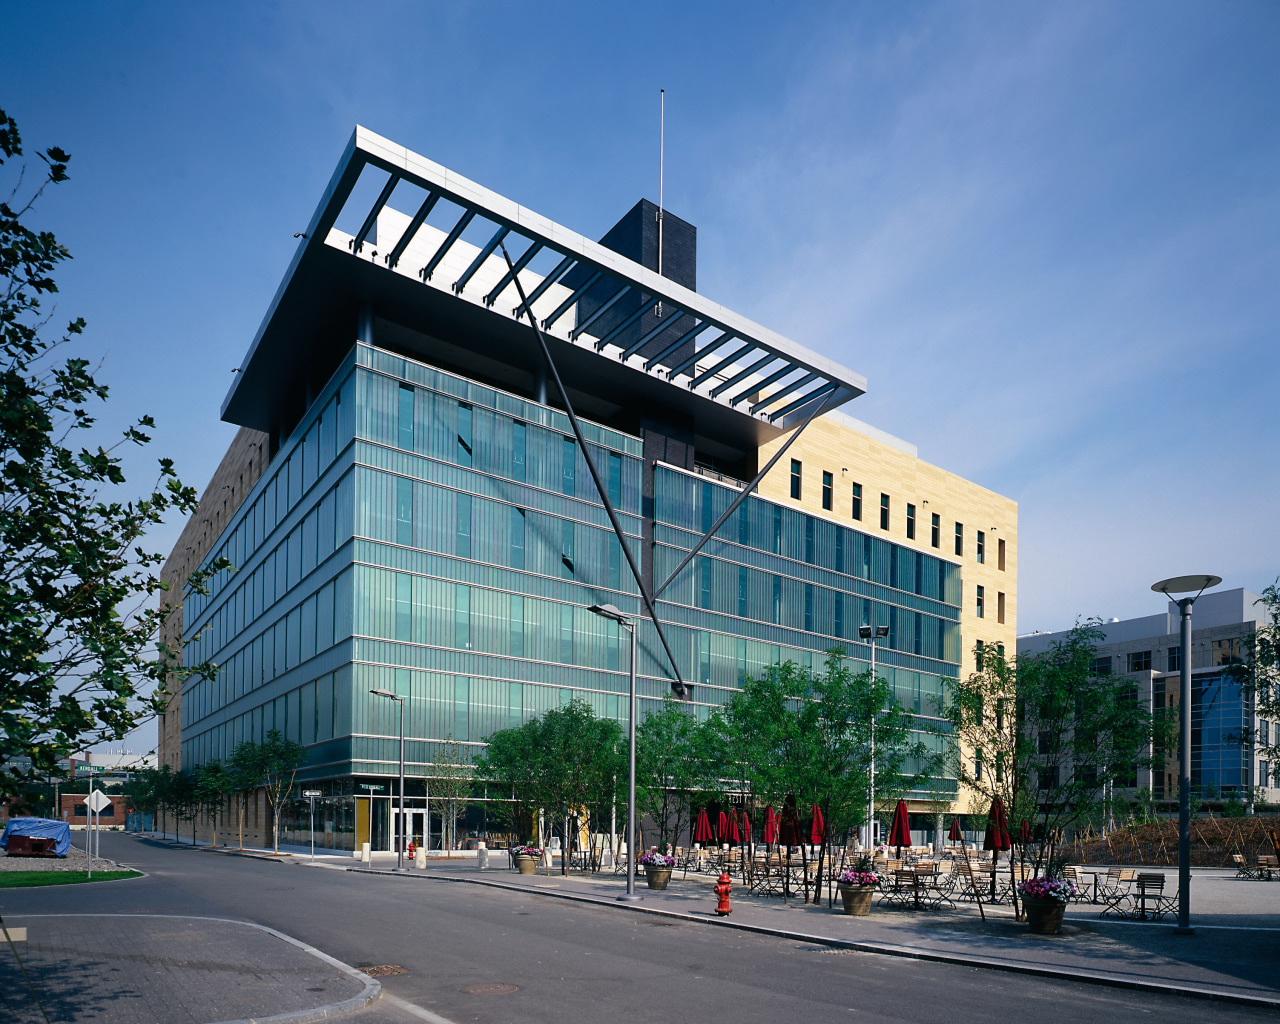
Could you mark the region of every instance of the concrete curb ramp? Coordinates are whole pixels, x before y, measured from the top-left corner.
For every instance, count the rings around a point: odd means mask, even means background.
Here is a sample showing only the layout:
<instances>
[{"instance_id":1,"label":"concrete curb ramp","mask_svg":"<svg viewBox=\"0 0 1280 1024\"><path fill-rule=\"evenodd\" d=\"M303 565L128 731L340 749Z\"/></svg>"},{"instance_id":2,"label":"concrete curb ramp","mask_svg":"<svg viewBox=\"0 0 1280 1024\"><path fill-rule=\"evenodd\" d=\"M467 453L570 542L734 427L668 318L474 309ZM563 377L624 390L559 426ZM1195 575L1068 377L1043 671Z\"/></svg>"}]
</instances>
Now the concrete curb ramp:
<instances>
[{"instance_id":1,"label":"concrete curb ramp","mask_svg":"<svg viewBox=\"0 0 1280 1024\"><path fill-rule=\"evenodd\" d=\"M370 976L293 937L266 926L241 920L193 915L153 914L88 914L12 914L13 918L22 920L48 918L126 918L165 919L185 921L206 921L256 929L290 944L361 983L362 991L355 996L323 1006L273 1015L215 1022L210 1024L306 1024L336 1017L367 1007L378 1000L382 994L381 984Z\"/></svg>"},{"instance_id":2,"label":"concrete curb ramp","mask_svg":"<svg viewBox=\"0 0 1280 1024\"><path fill-rule=\"evenodd\" d=\"M1280 996L1255 995L1219 989L1118 976L1104 972L1025 964L981 955L963 956L883 943L863 942L811 935L773 927L736 922L728 918L711 918L617 901L584 894L526 887L497 880L424 873L402 874L383 869L348 867L349 872L487 886L510 891L593 904L598 906L671 918L708 926L724 927L840 949L962 966L982 968L1169 995L1177 995L1280 1010Z\"/></svg>"}]
</instances>

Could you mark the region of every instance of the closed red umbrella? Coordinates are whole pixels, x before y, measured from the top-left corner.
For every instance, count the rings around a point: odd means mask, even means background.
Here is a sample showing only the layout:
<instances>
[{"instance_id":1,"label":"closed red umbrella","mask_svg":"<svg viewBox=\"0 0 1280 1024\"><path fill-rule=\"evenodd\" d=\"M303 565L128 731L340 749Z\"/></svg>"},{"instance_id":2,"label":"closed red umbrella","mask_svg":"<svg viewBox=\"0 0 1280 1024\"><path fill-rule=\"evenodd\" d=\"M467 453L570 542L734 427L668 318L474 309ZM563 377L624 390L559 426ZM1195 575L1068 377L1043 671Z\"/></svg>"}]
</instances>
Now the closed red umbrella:
<instances>
[{"instance_id":1,"label":"closed red umbrella","mask_svg":"<svg viewBox=\"0 0 1280 1024\"><path fill-rule=\"evenodd\" d=\"M948 837L950 841L963 843L963 838L958 818L953 818Z\"/></svg>"},{"instance_id":2,"label":"closed red umbrella","mask_svg":"<svg viewBox=\"0 0 1280 1024\"><path fill-rule=\"evenodd\" d=\"M740 826L742 841L748 843L752 842L752 826L747 812L744 810L741 815Z\"/></svg>"},{"instance_id":3,"label":"closed red umbrella","mask_svg":"<svg viewBox=\"0 0 1280 1024\"><path fill-rule=\"evenodd\" d=\"M997 795L993 800L989 813L983 848L997 853L1002 850L1008 850L1011 846L1011 842L1006 814L1002 801Z\"/></svg>"},{"instance_id":4,"label":"closed red umbrella","mask_svg":"<svg viewBox=\"0 0 1280 1024\"><path fill-rule=\"evenodd\" d=\"M722 842L729 842L735 844L741 843L741 835L737 816L731 812L728 816L726 829L721 834L721 838Z\"/></svg>"},{"instance_id":5,"label":"closed red umbrella","mask_svg":"<svg viewBox=\"0 0 1280 1024\"><path fill-rule=\"evenodd\" d=\"M729 842L729 818L725 811L719 812L716 831L717 841L722 843Z\"/></svg>"},{"instance_id":6,"label":"closed red umbrella","mask_svg":"<svg viewBox=\"0 0 1280 1024\"><path fill-rule=\"evenodd\" d=\"M698 816L696 821L693 839L694 843L708 843L714 841L714 837L705 808L699 810Z\"/></svg>"},{"instance_id":7,"label":"closed red umbrella","mask_svg":"<svg viewBox=\"0 0 1280 1024\"><path fill-rule=\"evenodd\" d=\"M1022 819L1020 829L1020 842L1025 845L1031 841L1031 828L1028 821L1026 819Z\"/></svg>"},{"instance_id":8,"label":"closed red umbrella","mask_svg":"<svg viewBox=\"0 0 1280 1024\"><path fill-rule=\"evenodd\" d=\"M904 800L899 799L895 810L888 845L897 847L900 856L902 846L912 846L907 807Z\"/></svg>"},{"instance_id":9,"label":"closed red umbrella","mask_svg":"<svg viewBox=\"0 0 1280 1024\"><path fill-rule=\"evenodd\" d=\"M825 831L825 823L819 805L814 804L812 808L812 815L810 833L810 843L815 845L820 844L824 841Z\"/></svg>"},{"instance_id":10,"label":"closed red umbrella","mask_svg":"<svg viewBox=\"0 0 1280 1024\"><path fill-rule=\"evenodd\" d=\"M776 813L770 804L766 809L763 837L763 841L767 844L777 842L778 836L778 821Z\"/></svg>"}]
</instances>

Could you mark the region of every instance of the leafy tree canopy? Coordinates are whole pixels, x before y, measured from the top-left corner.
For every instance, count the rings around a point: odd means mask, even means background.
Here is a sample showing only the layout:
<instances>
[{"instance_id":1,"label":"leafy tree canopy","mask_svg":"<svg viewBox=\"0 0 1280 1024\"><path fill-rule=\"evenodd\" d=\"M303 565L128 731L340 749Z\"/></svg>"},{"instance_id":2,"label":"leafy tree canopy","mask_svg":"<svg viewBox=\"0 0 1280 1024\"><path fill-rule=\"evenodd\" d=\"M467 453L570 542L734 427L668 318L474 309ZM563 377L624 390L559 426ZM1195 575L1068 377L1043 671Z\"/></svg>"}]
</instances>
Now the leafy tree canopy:
<instances>
[{"instance_id":1,"label":"leafy tree canopy","mask_svg":"<svg viewBox=\"0 0 1280 1024\"><path fill-rule=\"evenodd\" d=\"M126 481L119 452L124 445L147 445L154 422L144 415L110 448L72 441L94 426L93 406L108 399L108 390L82 358L53 359L53 352L84 331L84 320L72 319L60 334L48 331L50 320L41 303L57 291L53 271L71 255L50 232L31 228L25 223L45 188L68 181L69 154L54 146L37 154L42 180L34 189L25 186L21 138L16 121L0 110L0 163L13 181L0 208L0 801L13 800L25 780L61 775L57 760L97 742L120 739L163 705L159 688L178 661L178 652L157 643L164 621L177 609L159 600L166 587L157 574L164 557L143 547L146 532L170 513L190 514L197 507L197 493L180 482L170 459L159 459L159 475L150 492L132 500L118 497ZM208 573L226 567L225 560L192 578L192 586L201 590ZM177 675L214 672L212 665L179 668ZM14 762L29 757L30 769Z\"/></svg>"}]
</instances>

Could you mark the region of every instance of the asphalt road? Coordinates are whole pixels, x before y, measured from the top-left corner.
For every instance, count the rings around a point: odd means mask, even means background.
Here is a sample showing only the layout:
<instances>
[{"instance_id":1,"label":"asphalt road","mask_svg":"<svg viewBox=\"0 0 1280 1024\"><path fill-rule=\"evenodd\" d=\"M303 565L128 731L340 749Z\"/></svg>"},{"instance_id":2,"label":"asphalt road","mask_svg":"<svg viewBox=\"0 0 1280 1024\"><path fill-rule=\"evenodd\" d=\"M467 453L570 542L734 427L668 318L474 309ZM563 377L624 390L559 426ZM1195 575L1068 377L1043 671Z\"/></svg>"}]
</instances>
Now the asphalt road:
<instances>
[{"instance_id":1,"label":"asphalt road","mask_svg":"<svg viewBox=\"0 0 1280 1024\"><path fill-rule=\"evenodd\" d=\"M301 867L180 848L110 833L102 837L102 853L148 871L152 878L120 885L76 887L80 913L133 911L218 916L248 920L283 931L357 967L395 963L407 973L381 978L385 991L451 1021L535 1024L606 1020L611 1024L636 1022L883 1021L991 1024L992 1020L1113 1021L1275 1021L1274 1012L1235 1005L829 949L803 943L454 882L432 882ZM509 994L469 994L462 990L475 984L516 986ZM392 1019L386 1006L368 1021Z\"/></svg>"}]
</instances>

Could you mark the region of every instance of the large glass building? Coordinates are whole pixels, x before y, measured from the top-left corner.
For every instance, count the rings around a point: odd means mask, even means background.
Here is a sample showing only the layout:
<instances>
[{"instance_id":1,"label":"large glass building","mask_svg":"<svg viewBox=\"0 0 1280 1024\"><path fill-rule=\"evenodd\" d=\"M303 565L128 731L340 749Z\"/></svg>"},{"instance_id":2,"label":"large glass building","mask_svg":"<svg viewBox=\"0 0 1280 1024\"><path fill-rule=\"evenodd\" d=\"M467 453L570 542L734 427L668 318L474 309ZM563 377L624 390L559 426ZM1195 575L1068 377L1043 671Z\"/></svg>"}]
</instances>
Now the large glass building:
<instances>
[{"instance_id":1,"label":"large glass building","mask_svg":"<svg viewBox=\"0 0 1280 1024\"><path fill-rule=\"evenodd\" d=\"M310 761L299 777L320 790L324 845L389 847L399 757L397 704L369 692L384 688L404 697L410 829L419 843L440 832L423 813L438 745L448 739L477 749L489 734L581 697L600 714L626 722L628 674L626 632L588 607L609 602L640 622L637 666L640 716L682 685L691 710L702 719L748 676L785 660L815 666L836 645L865 660L859 625L888 626L876 660L906 708L929 717L942 680L962 670L966 611L983 614L984 586L966 588L961 522L946 522L947 554L924 496L917 538L915 496L899 478L894 497L867 461L900 462L914 477L944 476L957 509L990 493L917 461L912 450L832 411L864 390L861 378L709 302L668 276L693 281L692 227L666 214L676 252L660 277L643 264L653 231L649 204L639 204L601 244L588 241L358 129L222 411L243 429L205 497L225 502L212 531L198 512L165 571L177 582L198 561L225 556L236 570L219 573L207 595L185 592L182 619L189 660L217 662L217 677L191 680L172 699L162 734L165 762L190 768L276 730L306 746ZM508 247L581 423L586 449L580 448L519 299L502 246ZM589 454L662 627L659 635L586 460ZM988 566L986 530L975 532L979 571L1004 574L1014 554L999 540L999 567ZM1003 515L1011 546L1017 515L1002 498L983 506L981 520ZM878 526L862 517L863 487L881 489ZM1012 630L1012 584L1003 584L998 628ZM755 480L773 450L798 436L773 472ZM707 536L751 481L754 485L711 537ZM892 501L910 516L901 532Z\"/></svg>"}]
</instances>

